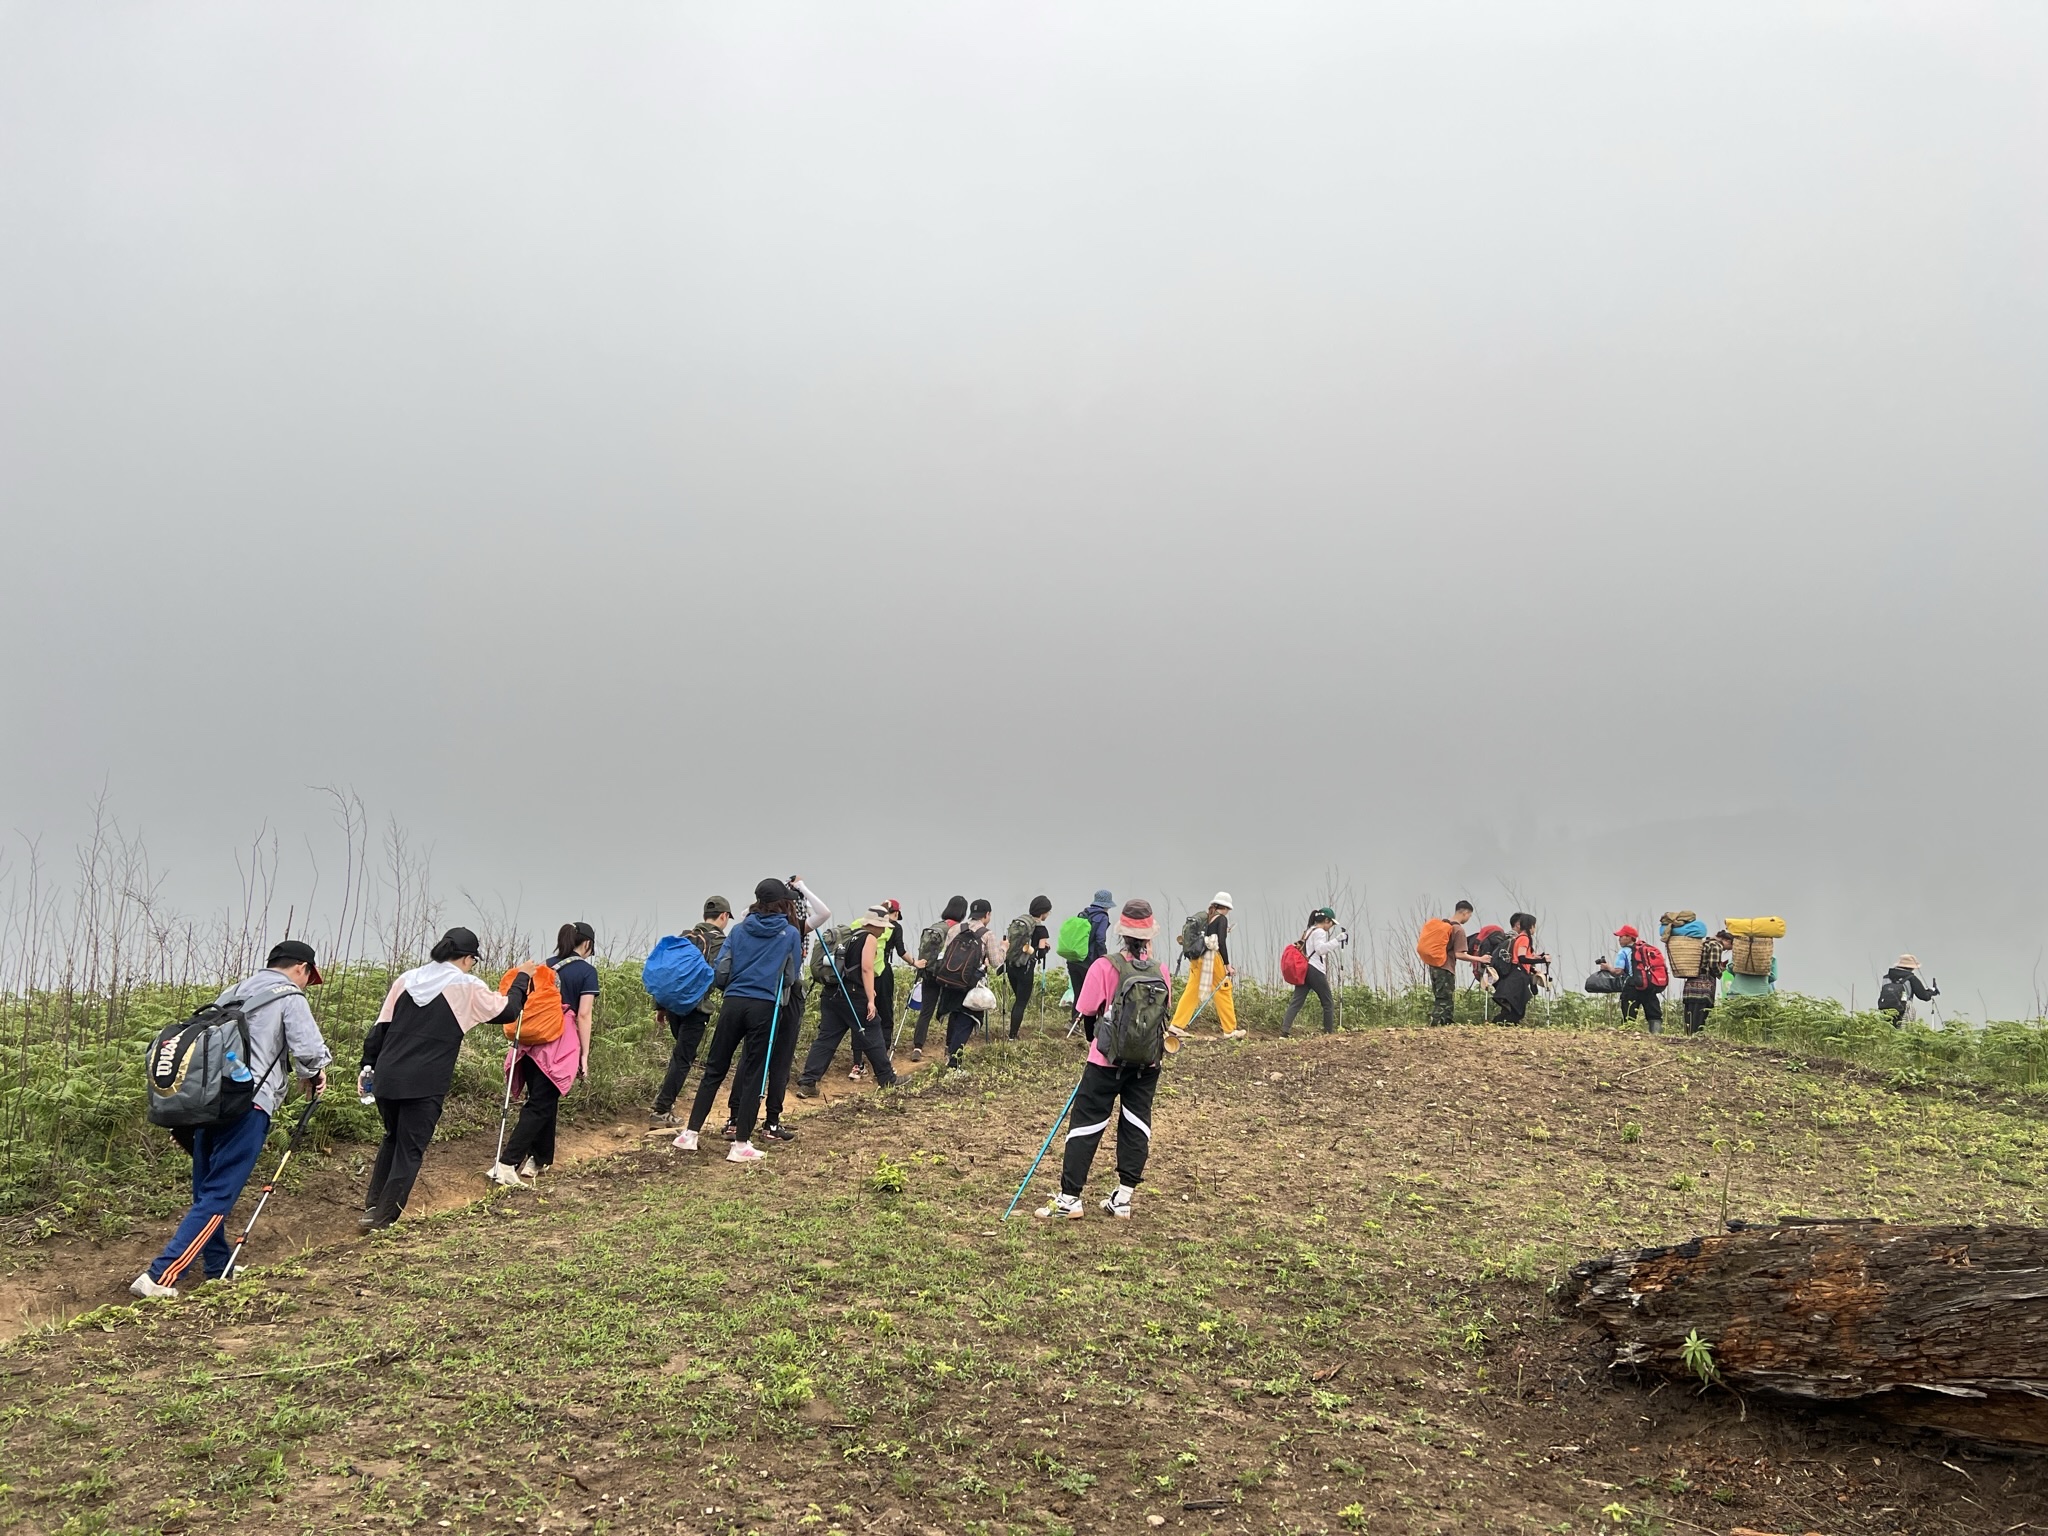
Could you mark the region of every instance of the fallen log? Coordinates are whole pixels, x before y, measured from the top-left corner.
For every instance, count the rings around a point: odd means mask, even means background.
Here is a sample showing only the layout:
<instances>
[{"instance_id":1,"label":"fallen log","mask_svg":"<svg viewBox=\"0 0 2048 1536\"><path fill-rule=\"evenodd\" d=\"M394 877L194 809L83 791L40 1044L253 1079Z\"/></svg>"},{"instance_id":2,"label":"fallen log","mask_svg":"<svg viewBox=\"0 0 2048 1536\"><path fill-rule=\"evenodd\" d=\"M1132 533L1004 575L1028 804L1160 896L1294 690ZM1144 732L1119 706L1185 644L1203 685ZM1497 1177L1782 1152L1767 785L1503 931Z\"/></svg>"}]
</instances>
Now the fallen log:
<instances>
[{"instance_id":1,"label":"fallen log","mask_svg":"<svg viewBox=\"0 0 2048 1536\"><path fill-rule=\"evenodd\" d=\"M1857 1406L1908 1423L2004 1443L2048 1447L2048 1229L1788 1220L1776 1226L1743 1228L1666 1247L1610 1255L1573 1268L1561 1299L1616 1341L1615 1364L1678 1378L1720 1381L1735 1390Z\"/></svg>"}]
</instances>

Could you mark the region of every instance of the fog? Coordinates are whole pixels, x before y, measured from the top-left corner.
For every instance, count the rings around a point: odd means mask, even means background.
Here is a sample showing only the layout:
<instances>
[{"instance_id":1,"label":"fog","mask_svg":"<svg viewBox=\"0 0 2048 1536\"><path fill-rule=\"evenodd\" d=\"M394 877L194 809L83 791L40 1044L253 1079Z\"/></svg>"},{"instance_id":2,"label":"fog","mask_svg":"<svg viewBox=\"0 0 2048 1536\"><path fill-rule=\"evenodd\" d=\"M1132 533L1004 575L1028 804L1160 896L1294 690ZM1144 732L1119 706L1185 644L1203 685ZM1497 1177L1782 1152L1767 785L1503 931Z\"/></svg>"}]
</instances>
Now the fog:
<instances>
[{"instance_id":1,"label":"fog","mask_svg":"<svg viewBox=\"0 0 2048 1536\"><path fill-rule=\"evenodd\" d=\"M62 866L102 792L190 911L237 899L235 850L266 825L279 836L282 890L332 892L339 853L319 785L345 786L427 848L450 919L492 904L543 930L575 915L616 936L681 924L705 895L800 871L836 905L987 894L1005 913L1041 889L1070 912L1097 886L1182 904L1229 887L1251 932L1281 932L1329 890L1364 934L1468 894L1490 919L1527 905L1575 972L1625 919L1782 912L1784 985L1869 999L1879 967L1912 948L1968 1014L2033 1012L2048 914L2041 694L2048 468L2048 12L2017 5L227 5L0 5L1 815L17 880L31 840Z\"/></svg>"}]
</instances>

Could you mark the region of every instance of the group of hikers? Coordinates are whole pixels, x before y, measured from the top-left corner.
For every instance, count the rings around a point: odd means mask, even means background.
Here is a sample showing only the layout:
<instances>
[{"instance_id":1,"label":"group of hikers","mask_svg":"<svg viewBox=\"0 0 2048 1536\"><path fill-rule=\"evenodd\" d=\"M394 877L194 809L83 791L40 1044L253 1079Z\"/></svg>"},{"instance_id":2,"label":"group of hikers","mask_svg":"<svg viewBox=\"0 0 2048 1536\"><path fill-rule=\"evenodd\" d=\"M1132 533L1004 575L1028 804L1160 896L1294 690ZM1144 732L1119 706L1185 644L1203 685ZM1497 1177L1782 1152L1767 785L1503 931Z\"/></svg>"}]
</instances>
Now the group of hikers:
<instances>
[{"instance_id":1,"label":"group of hikers","mask_svg":"<svg viewBox=\"0 0 2048 1536\"><path fill-rule=\"evenodd\" d=\"M1114 1121L1118 1183L1101 1208L1127 1218L1148 1157L1159 1066L1209 1009L1223 1038L1241 1038L1230 945L1233 899L1223 890L1184 923L1173 963L1156 951L1158 919L1145 899L1117 903L1106 888L1054 930L1045 895L998 930L991 901L953 896L910 948L901 902L883 899L846 925L803 879L768 877L740 916L723 895L705 899L698 924L658 943L642 974L672 1048L648 1120L683 1152L696 1152L723 1090L728 1161L760 1161L761 1141L793 1142L786 1097L816 1098L843 1042L851 1042L852 1076L895 1084L897 967L910 974L911 1062L922 1061L933 1020L942 1020L946 1068L959 1067L976 1030L989 1031L1002 1003L991 982L1008 987L1007 1036L1017 1039L1044 972L1057 960L1067 971L1062 1017L1087 1054L1069 1104L1060 1191L1036 1213L1046 1219L1077 1219L1096 1149ZM600 979L591 924L564 923L549 960L513 966L494 987L479 971L482 944L470 928L449 928L422 964L393 979L361 1050L356 1088L383 1126L359 1221L365 1233L392 1225L406 1207L451 1087L464 1040L479 1027L502 1026L507 1043L499 1139L486 1179L502 1187L523 1187L553 1165L561 1100L588 1072ZM171 1128L192 1156L192 1204L160 1254L130 1286L141 1297L173 1297L194 1266L209 1280L236 1267L225 1226L266 1142L292 1066L308 1094L291 1146L325 1087L332 1057L304 994L323 982L312 946L289 937L272 948L263 967L151 1044L150 1119ZM1659 944L1625 923L1585 989L1618 994L1623 1014L1661 1032L1665 989L1679 977L1686 1033L1703 1029L1720 988L1755 995L1775 989L1781 919L1731 919L1715 933L1685 910L1663 914ZM1505 925L1476 926L1471 902L1424 922L1415 947L1430 980L1430 1025L1451 1024L1461 964L1481 989L1489 1022L1520 1023L1540 990L1556 986L1531 913L1513 912ZM1317 907L1282 957L1282 976L1292 987L1281 1034L1313 996L1326 1033L1338 1028L1333 981L1349 936L1331 907ZM1910 953L1886 972L1878 1006L1896 1025L1937 994ZM799 1070L796 1059L810 994L817 994L817 1024ZM676 1109L701 1051L703 1063L685 1114Z\"/></svg>"}]
</instances>

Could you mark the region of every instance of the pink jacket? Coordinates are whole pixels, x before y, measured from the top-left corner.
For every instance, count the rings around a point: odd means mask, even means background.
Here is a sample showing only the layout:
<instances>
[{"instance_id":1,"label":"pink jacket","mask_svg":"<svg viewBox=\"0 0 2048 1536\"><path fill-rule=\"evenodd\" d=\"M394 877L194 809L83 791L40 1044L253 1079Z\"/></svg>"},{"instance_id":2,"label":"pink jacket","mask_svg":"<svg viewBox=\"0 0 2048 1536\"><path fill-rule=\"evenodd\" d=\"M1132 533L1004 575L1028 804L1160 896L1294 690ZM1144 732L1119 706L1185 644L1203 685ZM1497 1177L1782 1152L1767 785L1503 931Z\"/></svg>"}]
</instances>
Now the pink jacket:
<instances>
[{"instance_id":1,"label":"pink jacket","mask_svg":"<svg viewBox=\"0 0 2048 1536\"><path fill-rule=\"evenodd\" d=\"M1078 1013L1091 1018L1099 1016L1114 999L1119 980L1115 958L1105 956L1094 961L1085 976L1082 988L1076 999ZM1105 1067L1112 1065L1091 1040L1087 1058L1090 1063ZM1163 960L1157 965L1161 976L1171 990L1171 975Z\"/></svg>"}]
</instances>

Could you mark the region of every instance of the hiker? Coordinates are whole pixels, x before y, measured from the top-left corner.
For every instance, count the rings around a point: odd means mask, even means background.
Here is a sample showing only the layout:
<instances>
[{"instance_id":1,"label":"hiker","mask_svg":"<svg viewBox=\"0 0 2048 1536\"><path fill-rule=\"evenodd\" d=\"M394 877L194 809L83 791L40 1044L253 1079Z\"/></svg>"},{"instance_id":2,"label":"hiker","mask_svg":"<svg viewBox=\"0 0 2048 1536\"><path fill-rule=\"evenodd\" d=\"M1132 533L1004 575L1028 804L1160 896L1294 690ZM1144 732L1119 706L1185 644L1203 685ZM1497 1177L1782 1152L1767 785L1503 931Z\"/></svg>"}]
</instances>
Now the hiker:
<instances>
[{"instance_id":1,"label":"hiker","mask_svg":"<svg viewBox=\"0 0 2048 1536\"><path fill-rule=\"evenodd\" d=\"M327 1064L333 1059L304 995L305 988L323 984L312 945L287 938L272 946L264 967L219 995L217 1006L240 1003L248 1032L249 1056L244 1068L256 1082L249 1108L232 1120L196 1127L178 1138L192 1156L192 1202L160 1254L130 1283L130 1292L144 1298L177 1299L178 1285L196 1259L206 1280L220 1277L232 1255L224 1228L268 1137L272 1117L289 1087L283 1068L289 1055L307 1092L316 1096L325 1089Z\"/></svg>"},{"instance_id":2,"label":"hiker","mask_svg":"<svg viewBox=\"0 0 2048 1536\"><path fill-rule=\"evenodd\" d=\"M1915 1000L1930 1001L1939 996L1938 984L1931 987L1919 979L1920 963L1913 954L1903 954L1884 974L1878 996L1877 1012L1888 1017L1894 1028L1914 1017L1912 1004Z\"/></svg>"},{"instance_id":3,"label":"hiker","mask_svg":"<svg viewBox=\"0 0 2048 1536\"><path fill-rule=\"evenodd\" d=\"M978 897L969 907L966 920L957 927L926 977L925 986L937 986L940 996L938 1010L946 1019L947 1067L957 1069L963 1065L964 1048L975 1027L986 1025L986 1011L969 1006L968 995L980 987L989 972L1003 965L1005 939L991 929L992 902Z\"/></svg>"},{"instance_id":4,"label":"hiker","mask_svg":"<svg viewBox=\"0 0 2048 1536\"><path fill-rule=\"evenodd\" d=\"M1283 1020L1281 1035L1290 1035L1294 1019L1312 991L1319 998L1323 1016L1323 1032L1334 1033L1336 1026L1334 1002L1327 969L1330 958L1348 944L1348 933L1339 926L1333 909L1325 906L1314 909L1299 943L1307 959L1307 969L1303 982L1295 987Z\"/></svg>"},{"instance_id":5,"label":"hiker","mask_svg":"<svg viewBox=\"0 0 2048 1536\"><path fill-rule=\"evenodd\" d=\"M588 1077L594 1009L601 983L592 960L595 931L586 921L563 924L559 930L555 956L545 962L555 973L563 1011L562 1031L552 1040L538 1045L515 1044L506 1060L513 1096L524 1098L519 1118L486 1178L501 1187L521 1188L554 1163L560 1102L577 1081Z\"/></svg>"},{"instance_id":6,"label":"hiker","mask_svg":"<svg viewBox=\"0 0 2048 1536\"><path fill-rule=\"evenodd\" d=\"M1166 1038L1171 982L1165 963L1153 960L1150 946L1158 927L1149 901L1127 900L1116 920L1117 954L1099 959L1089 967L1075 998L1082 1016L1091 1020L1088 1053L1072 1102L1064 1148L1060 1193L1035 1213L1040 1218L1080 1219L1084 1214L1082 1195L1097 1148L1113 1119L1117 1129L1117 1189L1100 1204L1105 1214L1122 1220L1132 1217L1132 1197L1143 1176L1150 1149L1153 1109Z\"/></svg>"},{"instance_id":7,"label":"hiker","mask_svg":"<svg viewBox=\"0 0 2048 1536\"><path fill-rule=\"evenodd\" d=\"M1619 996L1623 1023L1629 1022L1640 1008L1649 1034L1660 1034L1663 1015L1661 994L1668 983L1668 966L1663 952L1657 945L1644 942L1635 926L1624 924L1613 935L1620 943L1616 952L1616 964L1603 959L1599 963L1601 971L1618 975L1622 978Z\"/></svg>"},{"instance_id":8,"label":"hiker","mask_svg":"<svg viewBox=\"0 0 2048 1536\"><path fill-rule=\"evenodd\" d=\"M360 1225L365 1230L383 1229L396 1221L407 1203L450 1087L463 1041L472 1028L520 1020L534 978L521 971L502 996L473 972L481 950L476 934L466 927L450 928L430 951L430 963L403 973L393 983L362 1049L361 1064L372 1072L375 1103L385 1131L373 1166Z\"/></svg>"},{"instance_id":9,"label":"hiker","mask_svg":"<svg viewBox=\"0 0 2048 1536\"><path fill-rule=\"evenodd\" d=\"M836 972L833 981L821 987L820 1026L806 1059L795 1090L800 1098L817 1098L817 1084L831 1065L841 1040L851 1033L856 1064L864 1054L873 1063L877 1086L890 1087L897 1081L890 1055L888 1022L880 1010L877 969L884 959L884 939L893 922L886 906L878 904L867 909L862 926L848 935L830 961Z\"/></svg>"},{"instance_id":10,"label":"hiker","mask_svg":"<svg viewBox=\"0 0 2048 1536\"><path fill-rule=\"evenodd\" d=\"M1432 1026L1450 1025L1454 1019L1457 984L1456 965L1461 960L1476 964L1469 952L1465 925L1471 921L1474 909L1469 900L1459 900L1449 918L1431 918L1424 923L1417 944L1417 952L1428 972L1432 998L1427 1023Z\"/></svg>"},{"instance_id":11,"label":"hiker","mask_svg":"<svg viewBox=\"0 0 2048 1536\"><path fill-rule=\"evenodd\" d=\"M1725 932L1701 939L1701 953L1696 975L1682 979L1681 999L1684 1031L1689 1036L1702 1030L1717 1001L1717 988L1727 951L1732 945L1732 936Z\"/></svg>"},{"instance_id":12,"label":"hiker","mask_svg":"<svg viewBox=\"0 0 2048 1536\"><path fill-rule=\"evenodd\" d=\"M694 1063L712 1014L709 992L701 1003L688 1013L676 1017L657 1007L656 1020L672 1034L673 1045L668 1064L649 1117L650 1128L673 1128L682 1123L672 1110L691 1067ZM682 936L694 943L715 969L724 936L733 919L731 905L725 897L715 895L704 901L702 920Z\"/></svg>"},{"instance_id":13,"label":"hiker","mask_svg":"<svg viewBox=\"0 0 2048 1536\"><path fill-rule=\"evenodd\" d=\"M911 1057L913 1062L921 1061L929 1024L938 1007L939 989L932 979L931 969L943 952L955 929L968 915L968 901L963 895L954 895L945 905L938 920L926 926L920 936L918 957L911 963L918 974L919 1012L915 1027Z\"/></svg>"},{"instance_id":14,"label":"hiker","mask_svg":"<svg viewBox=\"0 0 2048 1536\"><path fill-rule=\"evenodd\" d=\"M1170 1025L1177 1031L1184 1031L1204 1003L1213 1001L1222 1036L1235 1036L1238 1032L1232 987L1235 970L1230 960L1228 938L1232 902L1228 891L1218 891L1204 914L1191 915L1183 927L1181 949L1190 966L1189 984L1183 989Z\"/></svg>"},{"instance_id":15,"label":"hiker","mask_svg":"<svg viewBox=\"0 0 2048 1536\"><path fill-rule=\"evenodd\" d=\"M1777 958L1773 951L1767 973L1760 976L1748 975L1734 969L1733 958L1736 947L1736 936L1725 926L1716 936L1722 943L1728 963L1722 977L1728 997L1755 997L1770 996L1775 993L1779 973Z\"/></svg>"},{"instance_id":16,"label":"hiker","mask_svg":"<svg viewBox=\"0 0 2048 1536\"><path fill-rule=\"evenodd\" d=\"M758 883L747 915L727 930L718 961L715 985L724 993L689 1118L672 1143L680 1150L697 1151L701 1129L743 1045L732 1095L733 1139L727 1160L750 1163L765 1156L751 1143L763 1096L764 1074L770 1066L770 1033L779 1036L772 1044L779 1052L781 1031L791 1024L783 1016L799 983L805 939L795 919L796 894L786 882L770 877Z\"/></svg>"},{"instance_id":17,"label":"hiker","mask_svg":"<svg viewBox=\"0 0 2048 1536\"><path fill-rule=\"evenodd\" d=\"M1518 911L1510 916L1510 928L1513 936L1492 992L1493 1002L1501 1009L1500 1023L1520 1024L1525 1021L1527 1008L1537 989L1536 966L1548 966L1551 957L1535 948L1535 916Z\"/></svg>"},{"instance_id":18,"label":"hiker","mask_svg":"<svg viewBox=\"0 0 2048 1536\"><path fill-rule=\"evenodd\" d=\"M896 1033L895 990L896 984L895 963L899 960L909 966L911 962L906 946L906 933L901 904L896 898L889 898L885 904L890 916L890 927L886 934L876 968L877 1002L878 1013L887 1030L892 1051Z\"/></svg>"},{"instance_id":19,"label":"hiker","mask_svg":"<svg viewBox=\"0 0 2048 1536\"><path fill-rule=\"evenodd\" d=\"M786 1142L796 1140L796 1132L783 1121L785 1098L803 1023L806 995L801 959L808 948L810 936L828 924L833 912L800 876L792 875L785 883L791 894L791 917L799 931L800 962L796 981L783 1000L782 1018L774 1032L773 1055L767 1066L760 1120L761 1133L771 1139ZM736 1083L733 1099L728 1100L729 1130L737 1125L736 1100L739 1090Z\"/></svg>"},{"instance_id":20,"label":"hiker","mask_svg":"<svg viewBox=\"0 0 2048 1536\"><path fill-rule=\"evenodd\" d=\"M1025 915L1012 919L1005 933L1004 973L1011 992L1011 1005L1008 1039L1018 1040L1023 1018L1035 994L1037 973L1051 947L1051 935L1045 921L1053 906L1049 898L1042 894L1033 898Z\"/></svg>"},{"instance_id":21,"label":"hiker","mask_svg":"<svg viewBox=\"0 0 2048 1536\"><path fill-rule=\"evenodd\" d=\"M1095 962L1108 954L1110 915L1113 898L1110 891L1106 888L1096 891L1090 903L1061 925L1057 952L1067 965L1077 1018L1085 1018L1078 1009L1079 996L1087 975ZM1085 923L1085 943L1081 926Z\"/></svg>"}]
</instances>

